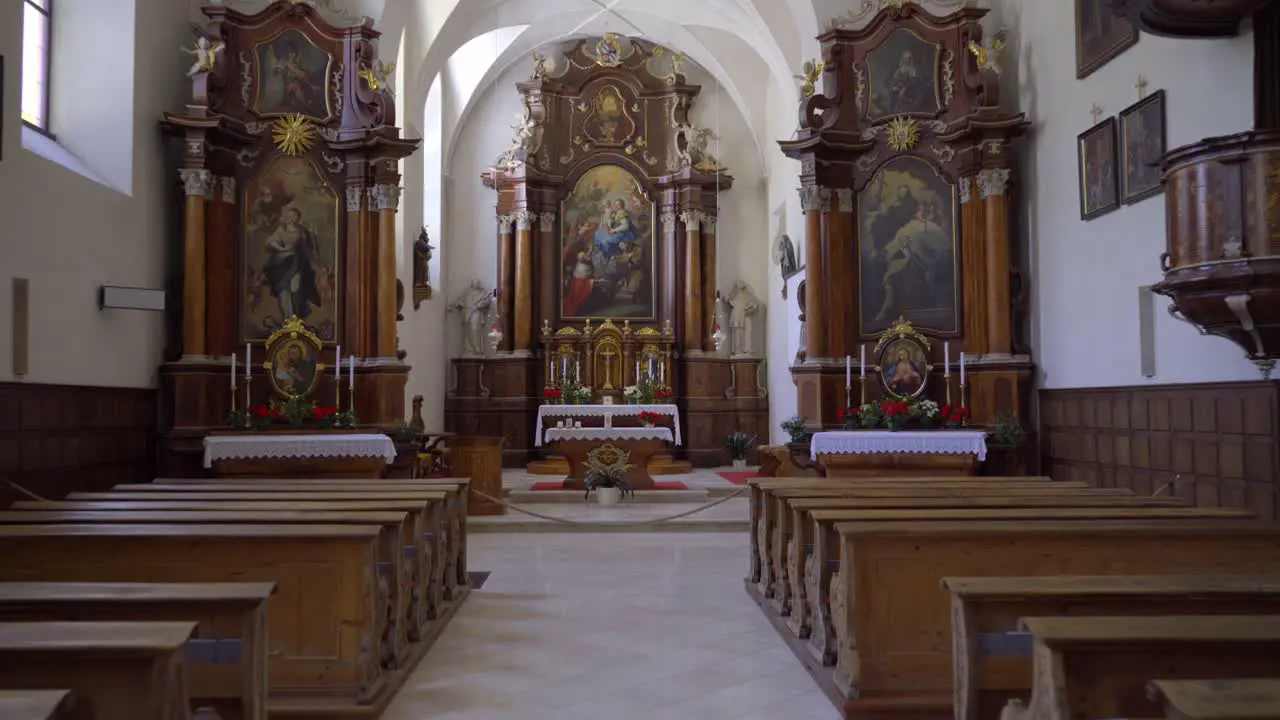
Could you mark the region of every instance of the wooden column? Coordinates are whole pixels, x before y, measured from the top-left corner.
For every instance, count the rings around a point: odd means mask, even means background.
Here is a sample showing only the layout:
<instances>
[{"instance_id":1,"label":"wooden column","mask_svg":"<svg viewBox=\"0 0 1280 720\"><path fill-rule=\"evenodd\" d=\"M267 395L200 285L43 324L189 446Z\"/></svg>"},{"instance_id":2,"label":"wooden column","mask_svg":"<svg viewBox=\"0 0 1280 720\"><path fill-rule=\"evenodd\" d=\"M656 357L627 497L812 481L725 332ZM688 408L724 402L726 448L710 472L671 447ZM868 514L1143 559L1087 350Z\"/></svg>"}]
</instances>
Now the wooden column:
<instances>
[{"instance_id":1,"label":"wooden column","mask_svg":"<svg viewBox=\"0 0 1280 720\"><path fill-rule=\"evenodd\" d=\"M229 303L237 296L235 252L229 240L235 237L237 224L235 215L236 193L236 178L228 176L216 177L213 203L209 205L206 221L207 232L205 254L206 297ZM233 312L207 313L206 324L206 353L213 357L225 357L238 351L238 312Z\"/></svg>"},{"instance_id":2,"label":"wooden column","mask_svg":"<svg viewBox=\"0 0 1280 720\"><path fill-rule=\"evenodd\" d=\"M700 227L704 214L699 211L687 211L680 214L680 219L685 224L686 235L685 239L684 312L682 335L685 353L700 353L703 345L702 330L703 299L701 257L701 234Z\"/></svg>"},{"instance_id":3,"label":"wooden column","mask_svg":"<svg viewBox=\"0 0 1280 720\"><path fill-rule=\"evenodd\" d=\"M395 358L397 349L396 328L396 243L395 221L400 192L399 186L394 184L378 184L373 187L371 193L373 208L377 213L376 246L376 341L375 356L381 358Z\"/></svg>"},{"instance_id":4,"label":"wooden column","mask_svg":"<svg viewBox=\"0 0 1280 720\"><path fill-rule=\"evenodd\" d=\"M1000 168L982 170L978 176L978 188L984 206L985 224L985 241L987 274L988 355L998 357L1010 355L1012 349L1010 291L1009 234L1009 211L1006 191L1010 175L1010 169Z\"/></svg>"},{"instance_id":5,"label":"wooden column","mask_svg":"<svg viewBox=\"0 0 1280 720\"><path fill-rule=\"evenodd\" d=\"M662 210L661 217L662 248L659 259L660 269L659 279L661 284L659 291L661 299L660 306L661 319L664 325L674 325L677 305L676 299L678 290L677 279L677 215L673 208L667 207Z\"/></svg>"},{"instance_id":6,"label":"wooden column","mask_svg":"<svg viewBox=\"0 0 1280 720\"><path fill-rule=\"evenodd\" d=\"M716 248L718 216L707 214L703 216L701 231L702 283L702 349L707 352L716 352L712 336L717 319L716 299L718 291L718 280ZM723 329L727 337L728 329Z\"/></svg>"},{"instance_id":7,"label":"wooden column","mask_svg":"<svg viewBox=\"0 0 1280 720\"><path fill-rule=\"evenodd\" d=\"M827 294L832 300L825 308L827 315L827 348L831 357L857 356L857 330L852 315L853 304L852 299L856 294L857 261L855 257L854 224L854 194L852 189L842 188L833 190L836 202L826 215L826 256L823 264L826 271L824 278Z\"/></svg>"},{"instance_id":8,"label":"wooden column","mask_svg":"<svg viewBox=\"0 0 1280 720\"><path fill-rule=\"evenodd\" d=\"M533 268L532 225L536 214L528 211L515 212L516 228L514 249L513 282L513 313L511 323L513 335L513 350L518 353L527 353L532 347L534 325L533 310Z\"/></svg>"},{"instance_id":9,"label":"wooden column","mask_svg":"<svg viewBox=\"0 0 1280 720\"><path fill-rule=\"evenodd\" d=\"M538 215L539 221L539 233L534 243L534 252L536 257L535 270L535 277L559 277L556 270L547 271L558 267L558 245L555 229L556 214L552 212L545 212ZM550 323L558 319L559 313L557 306L558 290L556 283L543 282L537 289L538 296L534 314L535 322Z\"/></svg>"},{"instance_id":10,"label":"wooden column","mask_svg":"<svg viewBox=\"0 0 1280 720\"><path fill-rule=\"evenodd\" d=\"M802 208L806 216L805 235L806 288L806 320L807 336L806 363L827 357L826 286L826 269L824 265L823 220L822 216L830 207L830 189L807 184L800 189Z\"/></svg>"},{"instance_id":11,"label":"wooden column","mask_svg":"<svg viewBox=\"0 0 1280 720\"><path fill-rule=\"evenodd\" d=\"M205 245L206 235L205 218L206 200L212 190L212 176L209 170L200 168L185 168L178 171L184 186L185 199L184 214L184 269L182 353L187 359L206 356L206 304Z\"/></svg>"},{"instance_id":12,"label":"wooden column","mask_svg":"<svg viewBox=\"0 0 1280 720\"><path fill-rule=\"evenodd\" d=\"M961 243L960 256L964 304L962 309L962 329L964 336L964 349L973 354L982 355L988 352L987 287L985 205L977 196L977 174L960 178L958 187L960 200Z\"/></svg>"},{"instance_id":13,"label":"wooden column","mask_svg":"<svg viewBox=\"0 0 1280 720\"><path fill-rule=\"evenodd\" d=\"M498 281L497 285L498 297L498 312L503 323L506 327L503 339L498 349L510 351L514 344L513 332L510 331L513 314L513 304L515 264L514 241L512 229L516 219L516 214L498 215Z\"/></svg>"}]
</instances>

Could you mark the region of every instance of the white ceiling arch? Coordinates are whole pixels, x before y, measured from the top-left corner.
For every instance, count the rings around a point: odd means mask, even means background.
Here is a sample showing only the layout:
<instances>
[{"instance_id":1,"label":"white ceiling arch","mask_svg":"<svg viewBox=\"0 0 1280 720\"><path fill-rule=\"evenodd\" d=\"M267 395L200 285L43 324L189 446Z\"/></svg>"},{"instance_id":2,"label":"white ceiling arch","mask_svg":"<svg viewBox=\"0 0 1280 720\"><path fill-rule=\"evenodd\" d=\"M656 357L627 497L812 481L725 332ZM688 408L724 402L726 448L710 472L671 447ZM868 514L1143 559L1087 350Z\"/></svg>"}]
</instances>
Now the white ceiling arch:
<instances>
[{"instance_id":1,"label":"white ceiling arch","mask_svg":"<svg viewBox=\"0 0 1280 720\"><path fill-rule=\"evenodd\" d=\"M764 94L757 88L751 88L746 92L737 84L735 74L748 79L759 76L749 68L734 74L685 27L663 22L661 18L631 14L641 22L646 36L650 40L681 51L720 82L726 94L738 109L752 135L759 172L765 168L766 147L769 141L765 134L766 115L763 111ZM538 25L526 27L494 60L482 79L468 97L455 122L442 139L446 152L443 168L446 175L450 174L456 145L451 141L458 128L466 127L469 114L492 84L515 64L529 61L531 51L551 43L569 40L559 28L565 27L555 16L539 20ZM593 34L586 31L579 36ZM723 81L727 76L731 82Z\"/></svg>"}]
</instances>

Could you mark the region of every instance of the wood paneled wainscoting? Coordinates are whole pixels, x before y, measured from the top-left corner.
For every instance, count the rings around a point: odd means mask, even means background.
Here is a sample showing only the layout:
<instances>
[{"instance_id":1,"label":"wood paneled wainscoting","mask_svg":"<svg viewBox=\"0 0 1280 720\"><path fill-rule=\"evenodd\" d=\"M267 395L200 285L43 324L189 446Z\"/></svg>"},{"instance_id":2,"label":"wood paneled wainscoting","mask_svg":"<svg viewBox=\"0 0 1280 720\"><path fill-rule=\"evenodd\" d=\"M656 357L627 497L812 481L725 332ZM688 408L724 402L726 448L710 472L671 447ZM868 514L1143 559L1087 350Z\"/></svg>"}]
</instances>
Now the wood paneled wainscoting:
<instances>
[{"instance_id":1,"label":"wood paneled wainscoting","mask_svg":"<svg viewBox=\"0 0 1280 720\"><path fill-rule=\"evenodd\" d=\"M1199 506L1245 507L1265 520L1280 518L1280 489L1277 485L1280 460L1280 381L1040 390L1040 433L1043 472L1057 480L1081 480L1096 486L1130 488L1140 494L1150 494L1172 482L1161 494L1173 493Z\"/></svg>"},{"instance_id":2,"label":"wood paneled wainscoting","mask_svg":"<svg viewBox=\"0 0 1280 720\"><path fill-rule=\"evenodd\" d=\"M72 491L106 490L119 483L148 481L154 477L157 416L157 393L155 389L98 387L15 383L0 383L0 507L6 506L21 495L9 483L17 484L45 498L59 498Z\"/></svg>"}]
</instances>

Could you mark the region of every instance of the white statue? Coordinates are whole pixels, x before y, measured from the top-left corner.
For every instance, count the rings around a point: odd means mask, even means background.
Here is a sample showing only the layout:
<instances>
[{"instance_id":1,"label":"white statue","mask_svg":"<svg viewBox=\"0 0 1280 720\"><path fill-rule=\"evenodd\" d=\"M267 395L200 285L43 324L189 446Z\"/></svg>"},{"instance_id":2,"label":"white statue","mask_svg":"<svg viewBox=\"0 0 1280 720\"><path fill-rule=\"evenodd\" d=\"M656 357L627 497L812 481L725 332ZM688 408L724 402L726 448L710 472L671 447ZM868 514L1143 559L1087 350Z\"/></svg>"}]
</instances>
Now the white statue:
<instances>
[{"instance_id":1,"label":"white statue","mask_svg":"<svg viewBox=\"0 0 1280 720\"><path fill-rule=\"evenodd\" d=\"M729 324L731 343L731 355L735 357L755 356L757 352L755 338L755 316L761 305L761 301L745 282L738 282L730 292L727 303L729 308Z\"/></svg>"},{"instance_id":2,"label":"white statue","mask_svg":"<svg viewBox=\"0 0 1280 720\"><path fill-rule=\"evenodd\" d=\"M510 147L500 154L495 164L499 167L517 167L529 156L536 152L540 144L540 128L537 122L533 119L531 108L526 98L522 112L516 114L516 124L512 126L514 134Z\"/></svg>"},{"instance_id":3,"label":"white statue","mask_svg":"<svg viewBox=\"0 0 1280 720\"><path fill-rule=\"evenodd\" d=\"M688 123L682 123L677 128L676 152L679 167L689 166L694 169L705 172L713 172L723 169L715 155L710 150L711 141L718 139L710 129L698 128Z\"/></svg>"},{"instance_id":4,"label":"white statue","mask_svg":"<svg viewBox=\"0 0 1280 720\"><path fill-rule=\"evenodd\" d=\"M463 357L483 357L488 343L487 336L491 310L494 305L494 293L486 288L480 279L473 279L470 284L463 292L448 308L461 312L463 332Z\"/></svg>"},{"instance_id":5,"label":"white statue","mask_svg":"<svg viewBox=\"0 0 1280 720\"><path fill-rule=\"evenodd\" d=\"M213 40L202 34L197 39L193 48L182 48L183 52L196 56L195 60L187 73L188 76L194 76L201 73L213 71L216 62L217 56L224 48L224 44L218 40Z\"/></svg>"}]
</instances>

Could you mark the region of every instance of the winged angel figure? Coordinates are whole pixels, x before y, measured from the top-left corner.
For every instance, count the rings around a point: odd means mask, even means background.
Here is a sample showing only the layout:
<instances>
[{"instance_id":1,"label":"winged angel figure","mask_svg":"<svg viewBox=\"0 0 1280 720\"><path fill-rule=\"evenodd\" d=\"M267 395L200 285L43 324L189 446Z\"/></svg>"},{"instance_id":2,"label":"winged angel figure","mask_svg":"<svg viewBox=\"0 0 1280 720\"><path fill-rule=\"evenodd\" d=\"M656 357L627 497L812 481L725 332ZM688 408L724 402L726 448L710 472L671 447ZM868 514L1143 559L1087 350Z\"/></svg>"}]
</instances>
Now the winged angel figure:
<instances>
[{"instance_id":1,"label":"winged angel figure","mask_svg":"<svg viewBox=\"0 0 1280 720\"><path fill-rule=\"evenodd\" d=\"M998 75L1002 74L1002 69L999 63L1002 52L1006 46L1007 31L1002 30L995 33L989 38L984 38L981 44L970 39L967 49L974 55L979 70L990 70Z\"/></svg>"},{"instance_id":2,"label":"winged angel figure","mask_svg":"<svg viewBox=\"0 0 1280 720\"><path fill-rule=\"evenodd\" d=\"M816 93L817 83L825 70L825 61L821 60L815 62L811 60L805 62L802 67L803 74L794 77L803 81L801 86L802 98L807 99L811 97Z\"/></svg>"},{"instance_id":3,"label":"winged angel figure","mask_svg":"<svg viewBox=\"0 0 1280 720\"><path fill-rule=\"evenodd\" d=\"M221 40L210 36L205 29L192 22L191 27L197 36L194 46L190 48L180 48L185 53L195 56L195 60L187 72L187 76L194 76L201 73L212 71L216 64L218 54L224 50L225 46Z\"/></svg>"}]
</instances>

